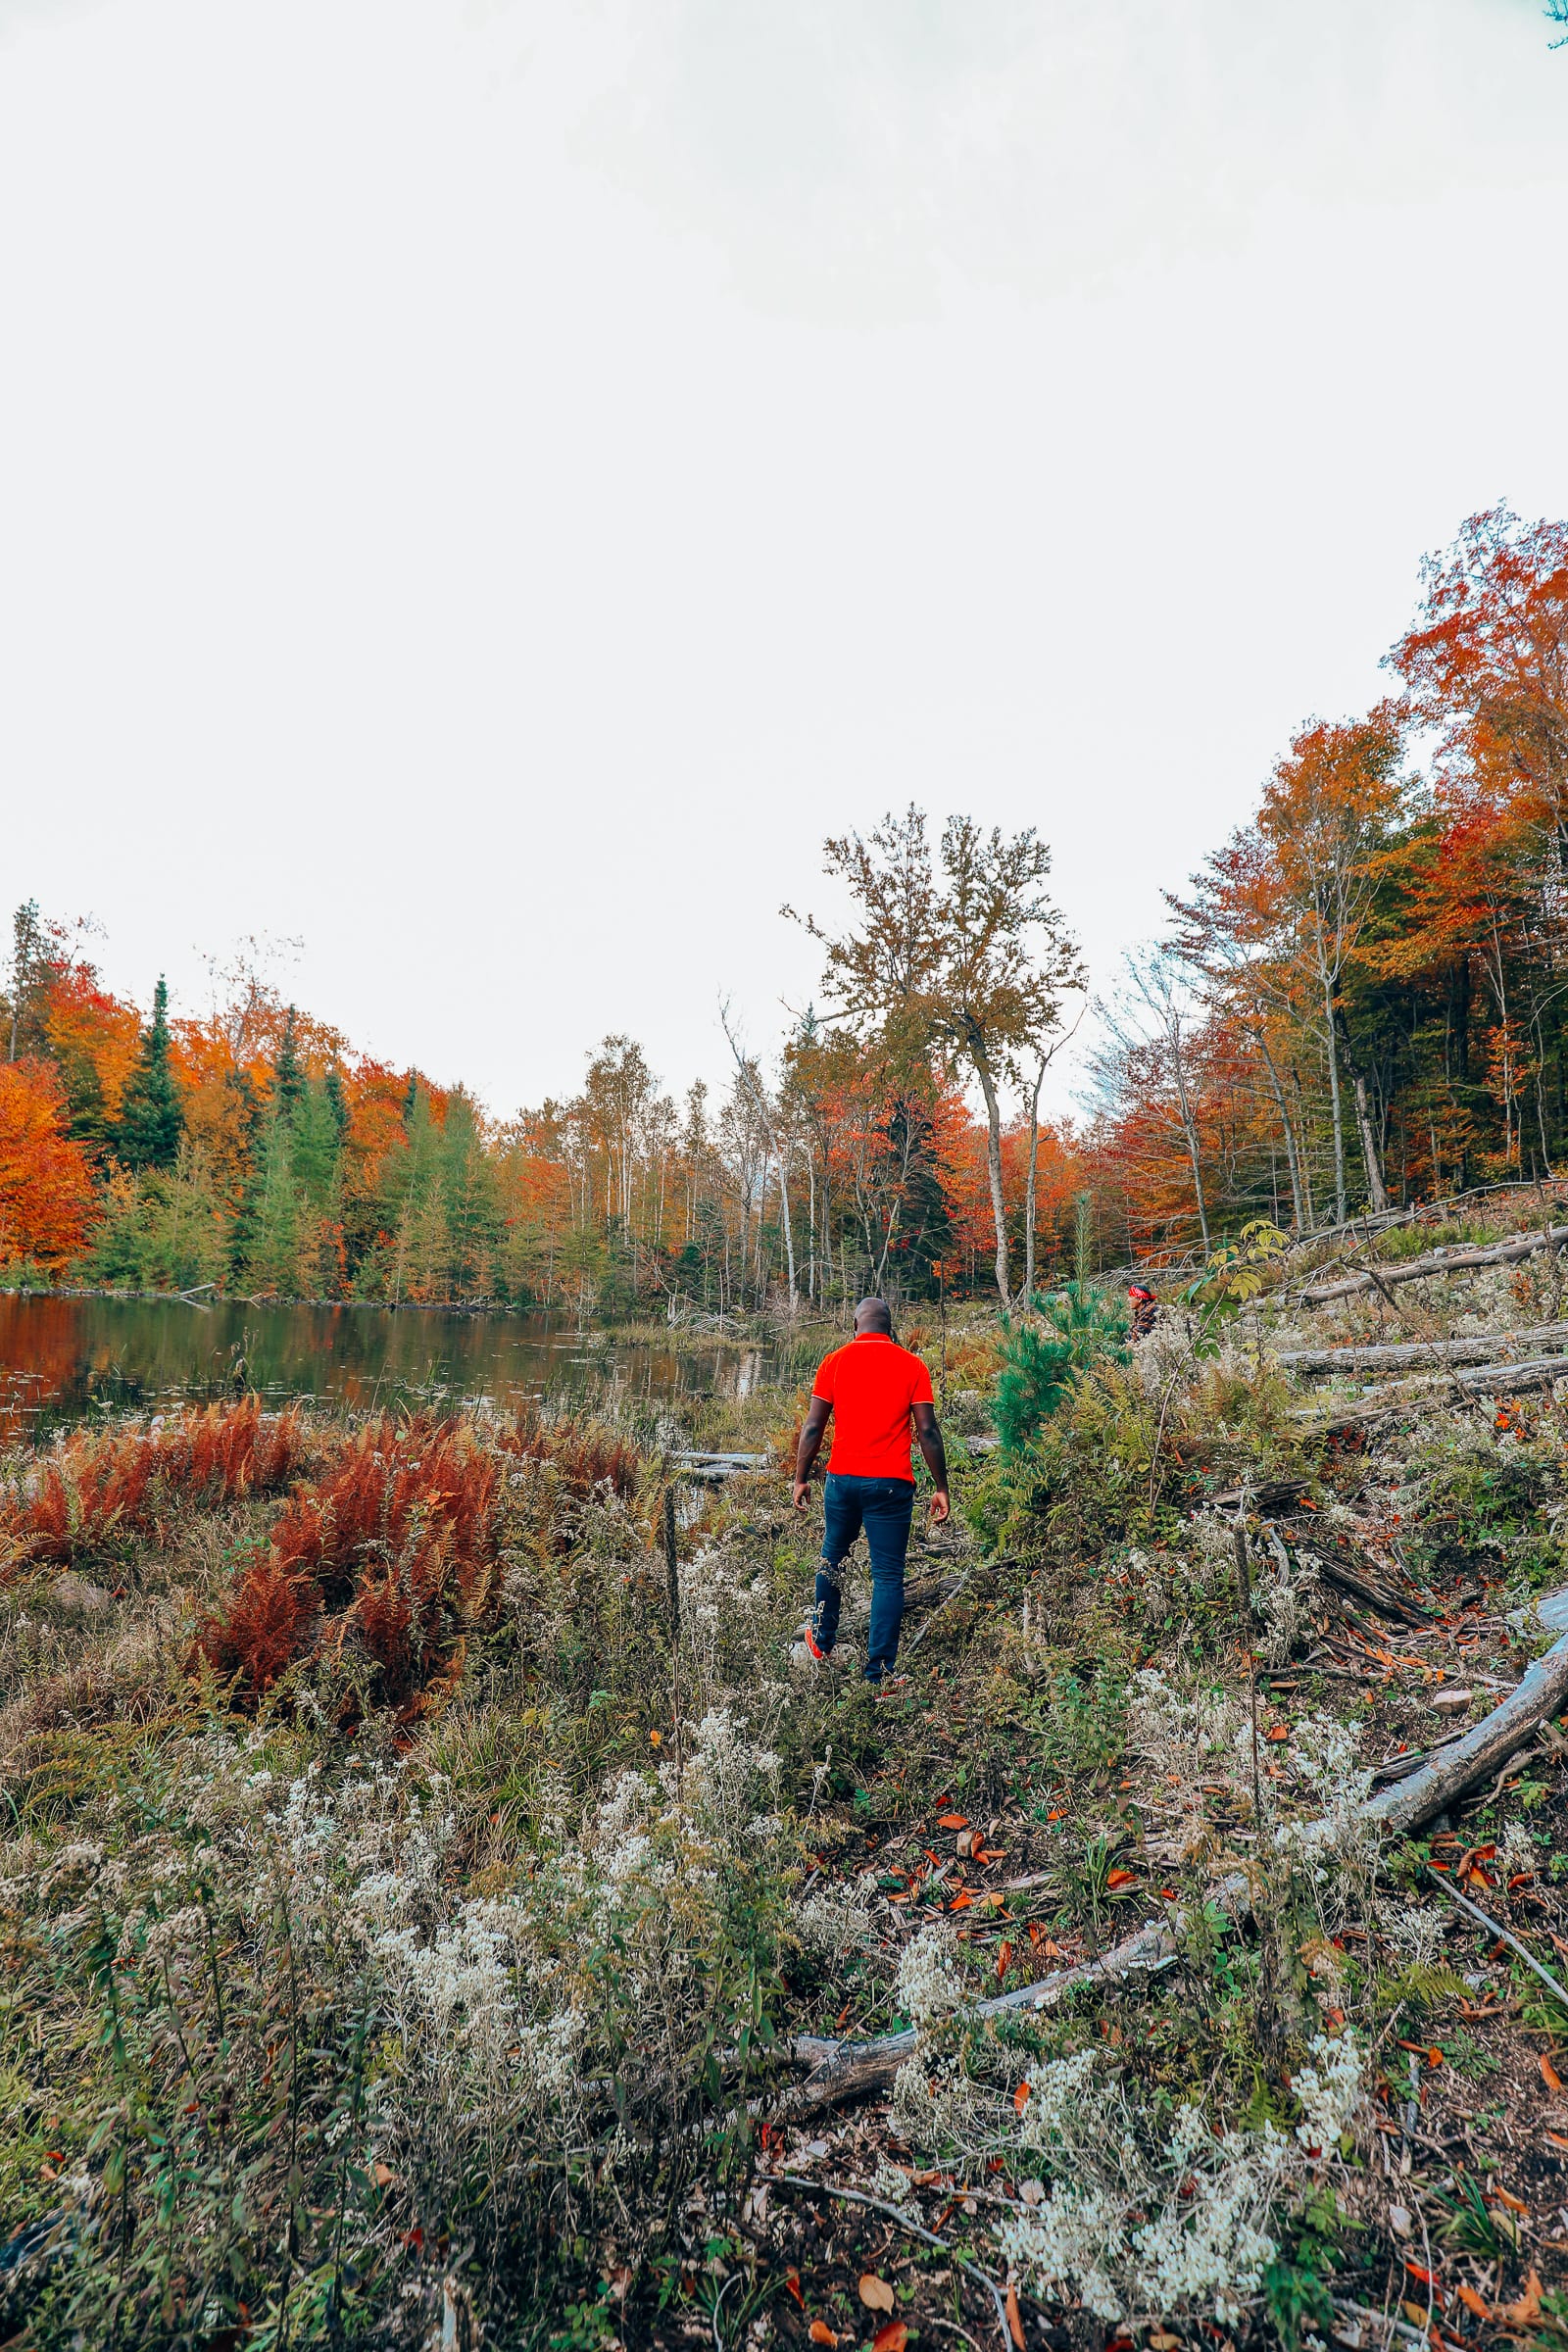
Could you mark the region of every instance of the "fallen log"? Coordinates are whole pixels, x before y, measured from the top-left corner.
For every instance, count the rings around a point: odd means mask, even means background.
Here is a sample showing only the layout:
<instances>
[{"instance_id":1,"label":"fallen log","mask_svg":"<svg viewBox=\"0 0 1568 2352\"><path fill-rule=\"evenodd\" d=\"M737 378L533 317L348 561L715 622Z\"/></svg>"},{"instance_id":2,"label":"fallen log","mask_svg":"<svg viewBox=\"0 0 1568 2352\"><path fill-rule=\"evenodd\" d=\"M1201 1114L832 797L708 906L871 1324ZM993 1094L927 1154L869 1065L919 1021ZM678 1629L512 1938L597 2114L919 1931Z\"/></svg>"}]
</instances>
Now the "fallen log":
<instances>
[{"instance_id":1,"label":"fallen log","mask_svg":"<svg viewBox=\"0 0 1568 2352\"><path fill-rule=\"evenodd\" d=\"M1512 1236L1497 1244L1435 1251L1426 1256L1379 1267L1372 1273L1360 1271L1333 1283L1309 1287L1297 1294L1301 1304L1318 1305L1367 1291L1434 1277L1462 1273L1520 1260L1547 1247L1555 1249L1568 1239L1568 1225Z\"/></svg>"},{"instance_id":2,"label":"fallen log","mask_svg":"<svg viewBox=\"0 0 1568 2352\"><path fill-rule=\"evenodd\" d=\"M1440 1812L1528 1743L1568 1705L1568 1634L1564 1634L1529 1668L1513 1691L1464 1737L1440 1750L1418 1771L1369 1800L1365 1811L1396 1835L1404 1836Z\"/></svg>"},{"instance_id":3,"label":"fallen log","mask_svg":"<svg viewBox=\"0 0 1568 2352\"><path fill-rule=\"evenodd\" d=\"M808 2080L787 2094L775 2113L780 2120L792 2120L891 2085L901 2066L915 2052L919 2038L913 2029L864 2043L837 2042L810 2036L798 2036L790 2050L797 2063L814 2067ZM1074 1987L1110 1983L1160 1969L1178 1957L1184 1914L1174 1911L1168 1918L1152 1922L1097 1960L1078 1963L1014 1991L987 1999L963 2014L970 2019L984 2019L1022 2009L1049 2007ZM1249 1881L1241 1874L1210 1895L1210 1902L1222 1900L1227 1889L1237 1888L1236 1901L1245 1900Z\"/></svg>"},{"instance_id":4,"label":"fallen log","mask_svg":"<svg viewBox=\"0 0 1568 2352\"><path fill-rule=\"evenodd\" d=\"M1418 1627L1428 1627L1435 1622L1433 1613L1337 1559L1331 1554L1298 1546L1298 1557L1316 1567L1326 1580L1362 1601L1381 1615Z\"/></svg>"},{"instance_id":5,"label":"fallen log","mask_svg":"<svg viewBox=\"0 0 1568 2352\"><path fill-rule=\"evenodd\" d=\"M1270 1516L1285 1512L1292 1503L1307 1494L1314 1482L1306 1478L1270 1479L1212 1494L1204 1499L1203 1507L1211 1511L1243 1509Z\"/></svg>"},{"instance_id":6,"label":"fallen log","mask_svg":"<svg viewBox=\"0 0 1568 2352\"><path fill-rule=\"evenodd\" d=\"M1296 1427L1304 1435L1325 1435L1368 1423L1394 1411L1440 1397L1445 1391L1451 1396L1512 1395L1554 1386L1559 1381L1568 1381L1568 1353L1515 1362L1500 1361L1410 1382L1396 1383L1364 1396L1341 1408L1302 1412L1295 1416Z\"/></svg>"},{"instance_id":7,"label":"fallen log","mask_svg":"<svg viewBox=\"0 0 1568 2352\"><path fill-rule=\"evenodd\" d=\"M1362 1813L1396 1836L1406 1836L1441 1812L1530 1740L1568 1704L1568 1632L1528 1669L1517 1688L1483 1721L1405 1779L1367 1800ZM787 2093L774 2112L776 2120L794 2120L891 2085L901 2066L915 2052L919 2036L913 2029L860 2044L801 2035L790 2046L794 2060L812 2069L806 2081ZM959 2014L967 2020L983 2020L1018 2010L1052 2008L1067 1991L1153 1974L1178 1958L1188 1913L1174 1905L1164 1918L1151 1921L1098 1959L1073 1965L1008 1993L990 1998ZM1244 1915L1251 1900L1250 1876L1239 1871L1209 1890L1204 1906L1234 1920ZM1316 1825L1320 1837L1329 1834L1327 1822Z\"/></svg>"},{"instance_id":8,"label":"fallen log","mask_svg":"<svg viewBox=\"0 0 1568 2352\"><path fill-rule=\"evenodd\" d=\"M1498 1350L1512 1345L1535 1347L1549 1341L1568 1341L1568 1321L1559 1321L1518 1331L1463 1337L1451 1340L1344 1347L1334 1348L1282 1350L1276 1357L1277 1364L1299 1374L1390 1369L1402 1365L1471 1363L1498 1360Z\"/></svg>"}]
</instances>

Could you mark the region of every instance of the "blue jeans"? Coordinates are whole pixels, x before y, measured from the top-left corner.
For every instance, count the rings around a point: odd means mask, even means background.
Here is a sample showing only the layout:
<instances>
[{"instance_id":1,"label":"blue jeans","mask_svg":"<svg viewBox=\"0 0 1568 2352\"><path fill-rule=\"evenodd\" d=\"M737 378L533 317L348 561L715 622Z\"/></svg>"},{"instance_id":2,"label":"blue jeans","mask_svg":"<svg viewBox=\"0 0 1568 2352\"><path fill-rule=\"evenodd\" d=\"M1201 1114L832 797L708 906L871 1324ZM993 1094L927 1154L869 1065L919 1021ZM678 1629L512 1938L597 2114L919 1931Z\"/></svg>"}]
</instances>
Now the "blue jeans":
<instances>
[{"instance_id":1,"label":"blue jeans","mask_svg":"<svg viewBox=\"0 0 1568 2352\"><path fill-rule=\"evenodd\" d=\"M896 1658L904 1609L905 1563L911 1523L915 1492L912 1480L830 1474L824 1482L824 1520L822 1561L816 1580L813 1632L820 1648L830 1652L836 1642L840 1612L840 1570L862 1527L866 1536L872 1570L872 1596L865 1678L874 1684L892 1671Z\"/></svg>"}]
</instances>

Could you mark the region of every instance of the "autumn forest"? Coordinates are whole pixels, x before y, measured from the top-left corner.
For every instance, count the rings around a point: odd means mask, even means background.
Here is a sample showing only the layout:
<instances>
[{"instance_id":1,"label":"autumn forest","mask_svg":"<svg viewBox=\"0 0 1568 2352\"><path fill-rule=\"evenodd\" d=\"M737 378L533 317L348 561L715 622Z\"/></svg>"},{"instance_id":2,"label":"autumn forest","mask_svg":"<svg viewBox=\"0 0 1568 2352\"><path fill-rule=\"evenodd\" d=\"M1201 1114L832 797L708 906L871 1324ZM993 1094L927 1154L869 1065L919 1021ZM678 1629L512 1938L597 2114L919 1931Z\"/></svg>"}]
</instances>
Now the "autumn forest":
<instances>
[{"instance_id":1,"label":"autumn forest","mask_svg":"<svg viewBox=\"0 0 1568 2352\"><path fill-rule=\"evenodd\" d=\"M667 1093L629 1034L602 1040L576 1096L497 1120L459 1081L374 1061L240 958L206 1015L171 1014L161 980L145 1008L106 992L70 908L20 907L0 1026L0 1261L17 1281L391 1301L479 1299L617 1317L747 1311L774 1298L827 1304L866 1289L1011 1295L1063 1267L1085 1195L1102 1266L1204 1252L1254 1216L1300 1233L1397 1203L1553 1170L1566 1148L1564 858L1568 821L1568 522L1525 523L1501 507L1465 522L1449 552L1423 565L1419 609L1386 659L1388 696L1364 713L1307 722L1284 747L1250 820L1169 890L1166 934L1112 973L1087 973L1049 885L1050 778L1038 831L1009 838L961 813L935 831L913 807L825 846L844 925L800 912L822 949L822 990L767 1063L736 1036L728 1090ZM1074 1034L1095 1038L1076 1116L1041 1121L1045 1075Z\"/></svg>"}]
</instances>

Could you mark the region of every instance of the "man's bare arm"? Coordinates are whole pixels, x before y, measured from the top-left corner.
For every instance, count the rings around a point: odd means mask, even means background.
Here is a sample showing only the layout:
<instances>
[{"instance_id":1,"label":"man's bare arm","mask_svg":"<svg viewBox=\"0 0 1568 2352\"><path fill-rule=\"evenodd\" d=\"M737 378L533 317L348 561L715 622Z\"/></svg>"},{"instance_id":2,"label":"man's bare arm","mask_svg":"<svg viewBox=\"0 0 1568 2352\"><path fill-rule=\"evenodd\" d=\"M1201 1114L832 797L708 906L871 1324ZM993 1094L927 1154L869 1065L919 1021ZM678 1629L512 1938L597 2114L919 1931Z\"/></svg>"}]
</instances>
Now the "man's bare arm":
<instances>
[{"instance_id":1,"label":"man's bare arm","mask_svg":"<svg viewBox=\"0 0 1568 2352\"><path fill-rule=\"evenodd\" d=\"M913 1407L915 1436L935 1488L930 1506L933 1523L939 1525L949 1518L951 1510L948 1469L944 1445L934 1405L928 1402L916 1402Z\"/></svg>"},{"instance_id":2,"label":"man's bare arm","mask_svg":"<svg viewBox=\"0 0 1568 2352\"><path fill-rule=\"evenodd\" d=\"M830 1402L813 1396L799 1439L794 1484L793 1502L796 1510L804 1510L807 1502L810 1473L820 1447L831 1409Z\"/></svg>"}]
</instances>

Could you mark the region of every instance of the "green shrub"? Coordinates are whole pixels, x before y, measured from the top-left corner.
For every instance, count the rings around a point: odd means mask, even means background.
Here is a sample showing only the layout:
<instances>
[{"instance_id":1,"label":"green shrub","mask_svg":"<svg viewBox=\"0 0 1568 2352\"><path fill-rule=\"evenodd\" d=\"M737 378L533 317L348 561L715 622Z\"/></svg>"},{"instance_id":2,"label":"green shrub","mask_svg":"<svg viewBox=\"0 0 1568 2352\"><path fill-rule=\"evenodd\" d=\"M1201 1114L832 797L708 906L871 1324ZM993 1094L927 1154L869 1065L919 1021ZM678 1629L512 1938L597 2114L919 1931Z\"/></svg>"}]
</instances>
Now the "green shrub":
<instances>
[{"instance_id":1,"label":"green shrub","mask_svg":"<svg viewBox=\"0 0 1568 2352\"><path fill-rule=\"evenodd\" d=\"M1032 1296L1029 1304L1039 1321L1020 1321L1003 1315L1003 1363L996 1399L995 1418L1003 1453L1011 1458L1023 1452L1043 1425L1055 1412L1079 1376L1102 1361L1127 1362L1127 1317L1118 1304L1075 1280L1062 1293L1046 1298Z\"/></svg>"}]
</instances>

